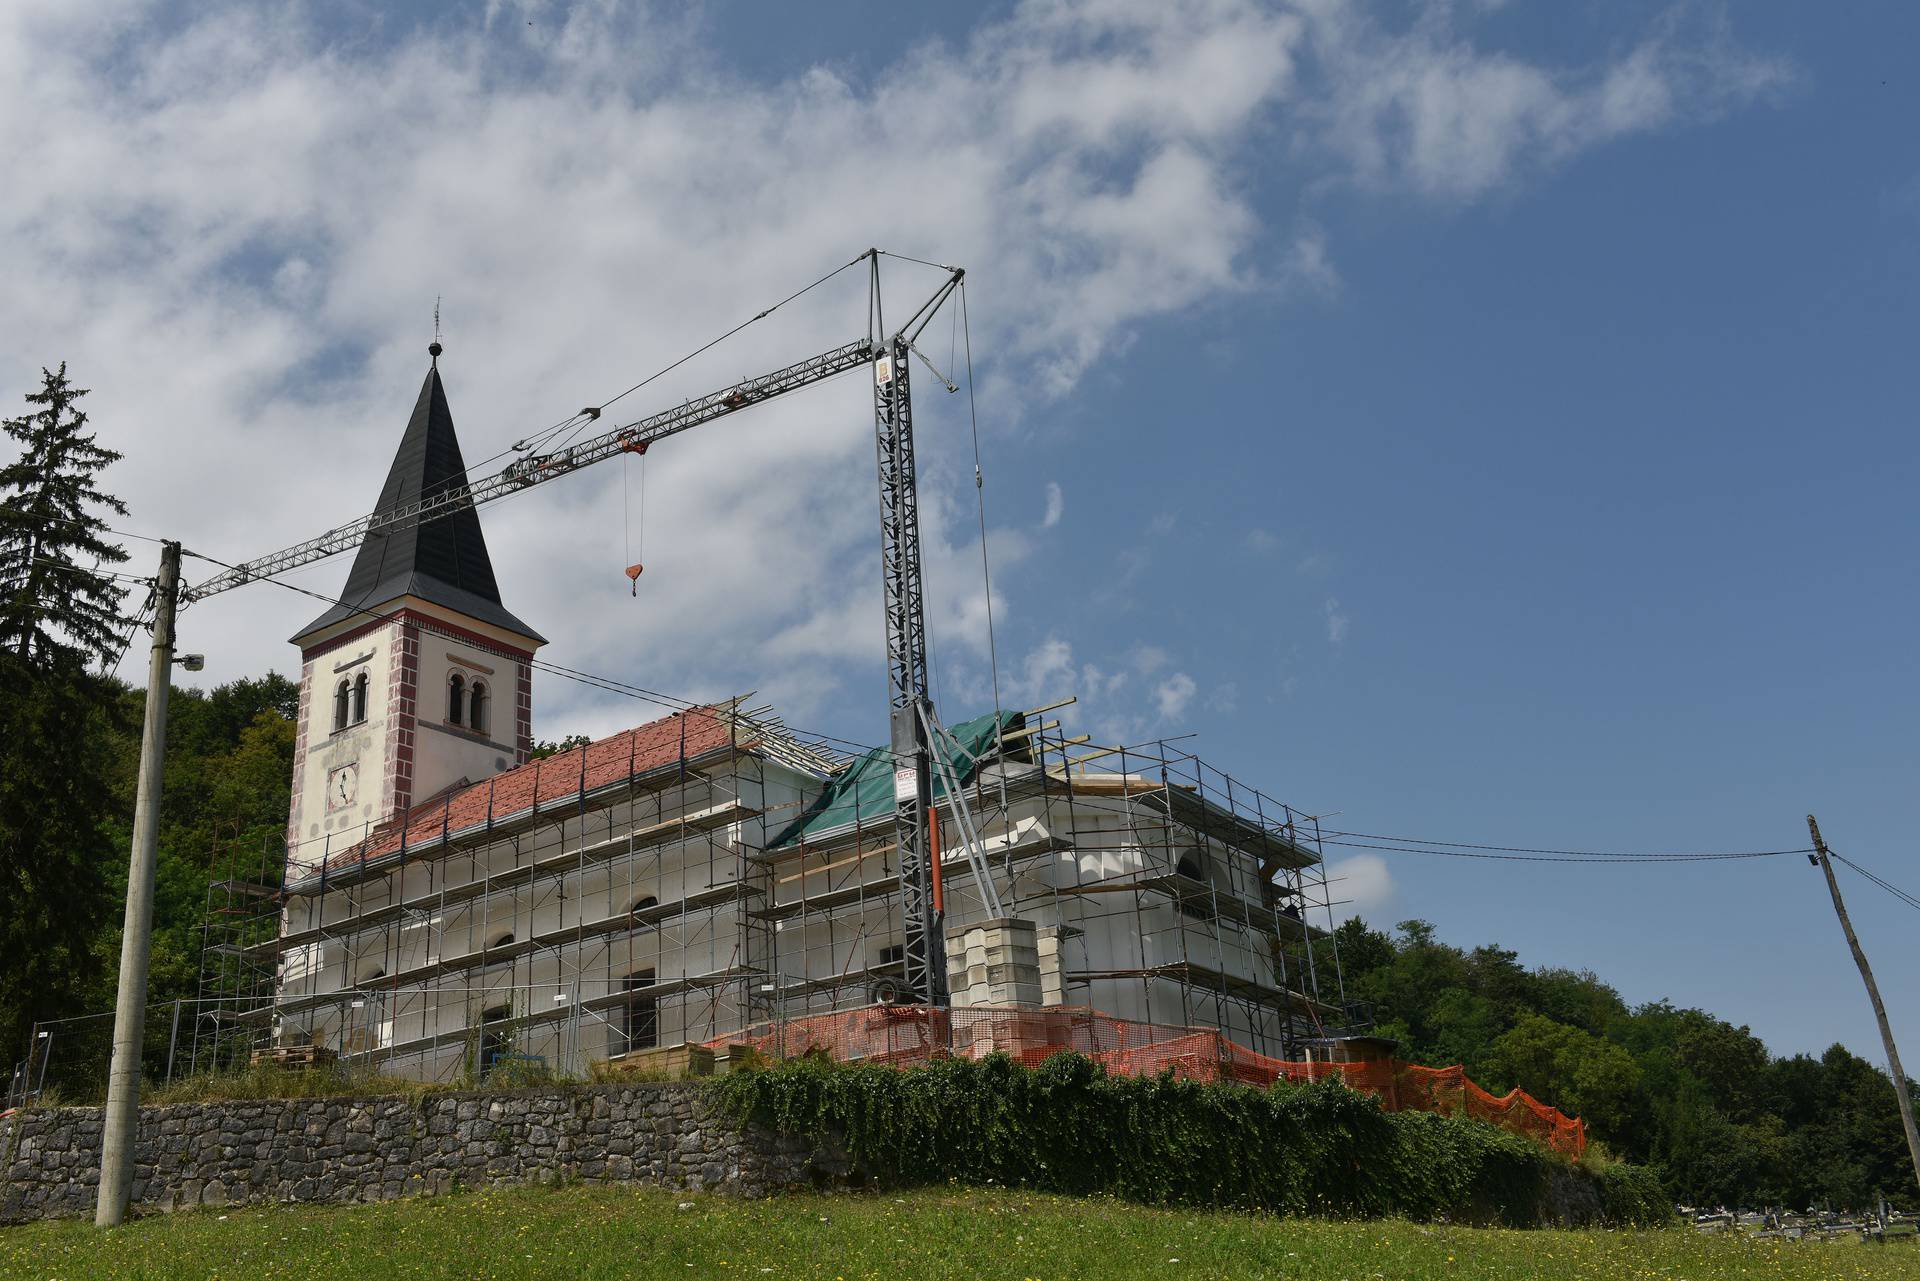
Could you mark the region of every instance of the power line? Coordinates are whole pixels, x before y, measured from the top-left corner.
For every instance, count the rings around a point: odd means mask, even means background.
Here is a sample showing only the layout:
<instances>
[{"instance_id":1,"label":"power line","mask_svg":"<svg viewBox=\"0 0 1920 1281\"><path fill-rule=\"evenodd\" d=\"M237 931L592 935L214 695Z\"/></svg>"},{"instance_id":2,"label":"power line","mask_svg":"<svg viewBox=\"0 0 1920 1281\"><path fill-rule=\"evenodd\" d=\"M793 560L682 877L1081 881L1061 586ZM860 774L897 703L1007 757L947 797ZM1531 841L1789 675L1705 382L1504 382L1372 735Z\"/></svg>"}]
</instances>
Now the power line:
<instances>
[{"instance_id":1,"label":"power line","mask_svg":"<svg viewBox=\"0 0 1920 1281\"><path fill-rule=\"evenodd\" d=\"M1892 884L1855 862L1839 854L1828 846L1828 853L1834 859L1844 864L1877 886L1888 892L1905 905L1920 911L1920 898Z\"/></svg>"},{"instance_id":2,"label":"power line","mask_svg":"<svg viewBox=\"0 0 1920 1281\"><path fill-rule=\"evenodd\" d=\"M69 573L99 577L123 581L151 584L155 581L153 577L98 568L89 568L67 562L42 557L30 558L28 563L55 569Z\"/></svg>"},{"instance_id":3,"label":"power line","mask_svg":"<svg viewBox=\"0 0 1920 1281\"><path fill-rule=\"evenodd\" d=\"M113 528L99 523L96 519L89 517L70 517L47 513L28 513L22 512L22 516L31 516L32 521L47 521L78 526L96 525L101 531L115 536L158 544L168 541L161 538Z\"/></svg>"},{"instance_id":4,"label":"power line","mask_svg":"<svg viewBox=\"0 0 1920 1281\"><path fill-rule=\"evenodd\" d=\"M1396 845L1329 839L1323 834L1320 843L1332 846L1403 854L1464 859L1602 865L1692 863L1762 859L1782 855L1809 853L1808 849L1738 852L1677 853L1655 855L1602 852L1580 855L1495 852L1478 848L1433 848L1415 845Z\"/></svg>"},{"instance_id":5,"label":"power line","mask_svg":"<svg viewBox=\"0 0 1920 1281\"><path fill-rule=\"evenodd\" d=\"M1424 852L1469 851L1588 860L1653 861L1770 857L1782 855L1812 853L1811 847L1761 851L1706 852L1698 851L1663 852L1582 850L1533 847L1513 847L1422 838L1412 838L1328 829L1321 836L1355 838L1348 841L1327 840L1332 844L1356 844L1361 841L1393 843L1359 847L1392 849L1404 846L1437 847Z\"/></svg>"}]
</instances>

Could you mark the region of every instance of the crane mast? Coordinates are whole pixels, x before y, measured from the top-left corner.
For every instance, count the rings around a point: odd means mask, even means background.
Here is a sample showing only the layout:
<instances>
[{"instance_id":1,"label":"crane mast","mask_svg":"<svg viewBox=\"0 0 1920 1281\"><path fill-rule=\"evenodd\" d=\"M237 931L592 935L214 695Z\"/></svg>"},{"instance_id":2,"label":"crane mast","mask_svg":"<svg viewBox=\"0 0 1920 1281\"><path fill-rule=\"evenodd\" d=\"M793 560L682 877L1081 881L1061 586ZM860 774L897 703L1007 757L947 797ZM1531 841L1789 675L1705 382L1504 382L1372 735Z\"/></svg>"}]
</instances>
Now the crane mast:
<instances>
[{"instance_id":1,"label":"crane mast","mask_svg":"<svg viewBox=\"0 0 1920 1281\"><path fill-rule=\"evenodd\" d=\"M547 454L532 453L511 462L492 475L360 518L290 547L225 570L180 593L183 605L356 548L365 539L385 536L500 498L626 453L641 453L660 440L858 368L872 369L881 514L883 591L889 685L889 735L893 761L906 987L914 1000L944 1007L948 1002L942 915L937 898L932 834L933 780L937 770L949 792L975 883L989 916L999 915L1000 905L953 767L936 753L945 737L930 697L909 357L925 359L913 342L962 282L964 270L952 267L948 280L891 336L862 338ZM880 317L878 251L870 249L873 314ZM581 412L594 421L602 411L591 407Z\"/></svg>"},{"instance_id":2,"label":"crane mast","mask_svg":"<svg viewBox=\"0 0 1920 1281\"><path fill-rule=\"evenodd\" d=\"M947 991L942 920L934 902L929 822L932 800L932 750L925 716L930 706L923 590L907 339L896 335L885 358L875 368L876 437L881 505L883 594L890 698L890 744L894 760L895 836L900 859L905 979L909 991L928 1004L946 1005Z\"/></svg>"}]
</instances>

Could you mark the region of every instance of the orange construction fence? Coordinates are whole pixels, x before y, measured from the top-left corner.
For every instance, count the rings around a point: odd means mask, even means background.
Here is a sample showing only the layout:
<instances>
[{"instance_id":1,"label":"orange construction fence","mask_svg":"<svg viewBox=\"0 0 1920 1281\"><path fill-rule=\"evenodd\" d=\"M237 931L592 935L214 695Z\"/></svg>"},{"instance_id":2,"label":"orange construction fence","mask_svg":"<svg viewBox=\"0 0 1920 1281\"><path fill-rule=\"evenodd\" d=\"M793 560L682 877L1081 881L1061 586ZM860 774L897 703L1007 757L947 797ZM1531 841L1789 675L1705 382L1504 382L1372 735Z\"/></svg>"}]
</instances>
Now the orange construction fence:
<instances>
[{"instance_id":1,"label":"orange construction fence","mask_svg":"<svg viewBox=\"0 0 1920 1281\"><path fill-rule=\"evenodd\" d=\"M1281 1079L1301 1083L1332 1077L1378 1098L1388 1110L1417 1110L1470 1117L1525 1136L1574 1160L1586 1147L1584 1124L1516 1089L1497 1097L1473 1082L1460 1067L1432 1068L1384 1057L1359 1062L1291 1061L1265 1056L1235 1043L1216 1030L1125 1020L1082 1007L974 1007L947 1009L910 1005L876 1005L765 1024L708 1042L716 1049L741 1043L772 1059L820 1051L836 1061L910 1066L949 1056L979 1058L999 1051L1030 1067L1063 1050L1085 1054L1115 1075L1152 1076L1168 1070L1182 1078L1213 1082L1228 1081L1266 1087Z\"/></svg>"}]
</instances>

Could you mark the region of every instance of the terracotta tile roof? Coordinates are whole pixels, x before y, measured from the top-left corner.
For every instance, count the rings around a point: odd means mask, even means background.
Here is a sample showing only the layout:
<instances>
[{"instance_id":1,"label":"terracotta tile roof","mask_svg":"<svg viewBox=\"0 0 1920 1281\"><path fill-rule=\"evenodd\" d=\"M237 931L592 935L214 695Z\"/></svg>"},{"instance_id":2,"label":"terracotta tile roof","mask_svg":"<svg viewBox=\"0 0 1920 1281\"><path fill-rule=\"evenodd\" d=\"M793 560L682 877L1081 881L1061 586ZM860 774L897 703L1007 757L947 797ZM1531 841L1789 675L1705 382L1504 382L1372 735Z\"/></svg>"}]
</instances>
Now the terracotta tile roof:
<instances>
[{"instance_id":1,"label":"terracotta tile roof","mask_svg":"<svg viewBox=\"0 0 1920 1281\"><path fill-rule=\"evenodd\" d=\"M409 848L435 840L442 831L454 833L500 819L581 794L583 782L586 793L684 761L693 761L721 749L754 747L755 742L708 706L677 713L580 747L529 763L413 807L407 815L389 821L361 843L328 856L325 867L331 871L398 852L405 835Z\"/></svg>"}]
</instances>

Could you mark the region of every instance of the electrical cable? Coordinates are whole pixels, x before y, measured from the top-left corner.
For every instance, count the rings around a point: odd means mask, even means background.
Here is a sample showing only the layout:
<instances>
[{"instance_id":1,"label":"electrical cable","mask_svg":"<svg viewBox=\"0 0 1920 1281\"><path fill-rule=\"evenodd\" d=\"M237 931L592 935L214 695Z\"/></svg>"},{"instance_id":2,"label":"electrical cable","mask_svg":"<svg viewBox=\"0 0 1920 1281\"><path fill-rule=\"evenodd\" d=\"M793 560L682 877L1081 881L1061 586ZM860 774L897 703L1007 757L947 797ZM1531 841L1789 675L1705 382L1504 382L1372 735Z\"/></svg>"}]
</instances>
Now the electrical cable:
<instances>
[{"instance_id":1,"label":"electrical cable","mask_svg":"<svg viewBox=\"0 0 1920 1281\"><path fill-rule=\"evenodd\" d=\"M1885 880L1857 863L1834 851L1828 846L1828 853L1834 859L1844 864L1877 886L1888 892L1905 905L1920 911L1920 896L1915 896Z\"/></svg>"},{"instance_id":2,"label":"electrical cable","mask_svg":"<svg viewBox=\"0 0 1920 1281\"><path fill-rule=\"evenodd\" d=\"M135 574L96 568L90 569L86 567L48 558L37 557L31 559L28 563L47 567L65 572L124 581L152 584L155 580L152 576Z\"/></svg>"},{"instance_id":3,"label":"electrical cable","mask_svg":"<svg viewBox=\"0 0 1920 1281\"><path fill-rule=\"evenodd\" d=\"M1670 858L1732 857L1759 857L1811 853L1811 848L1788 849L1724 854L1687 851L1672 853L1637 851L1626 852L1530 847L1513 847L1422 838L1412 838L1328 829L1321 834L1326 837L1343 837L1366 841L1391 842L1406 845L1517 854L1563 856L1580 858L1654 860Z\"/></svg>"},{"instance_id":4,"label":"electrical cable","mask_svg":"<svg viewBox=\"0 0 1920 1281\"><path fill-rule=\"evenodd\" d=\"M140 629L149 623L156 602L157 582L150 589L146 601L130 623L119 653L112 666L106 673L109 679L117 678L119 670L132 650L134 638Z\"/></svg>"},{"instance_id":5,"label":"electrical cable","mask_svg":"<svg viewBox=\"0 0 1920 1281\"><path fill-rule=\"evenodd\" d=\"M1444 849L1407 845L1393 845L1332 839L1322 833L1321 844L1332 846L1404 854L1452 858L1599 865L1688 863L1760 859L1785 855L1809 853L1810 849L1728 852L1656 854L1652 855L1601 853L1582 855L1511 853L1491 852L1485 847L1448 848Z\"/></svg>"},{"instance_id":6,"label":"electrical cable","mask_svg":"<svg viewBox=\"0 0 1920 1281\"><path fill-rule=\"evenodd\" d=\"M165 539L110 527L99 523L92 517L70 517L51 514L33 513L33 519L37 521L48 521L77 526L97 525L102 532L121 537L158 544L170 541Z\"/></svg>"}]
</instances>

